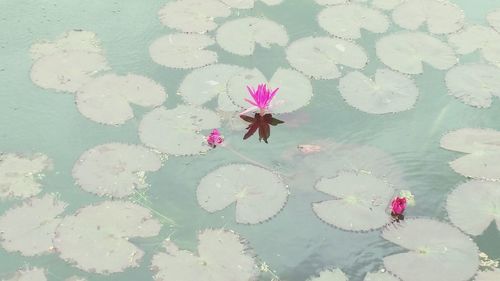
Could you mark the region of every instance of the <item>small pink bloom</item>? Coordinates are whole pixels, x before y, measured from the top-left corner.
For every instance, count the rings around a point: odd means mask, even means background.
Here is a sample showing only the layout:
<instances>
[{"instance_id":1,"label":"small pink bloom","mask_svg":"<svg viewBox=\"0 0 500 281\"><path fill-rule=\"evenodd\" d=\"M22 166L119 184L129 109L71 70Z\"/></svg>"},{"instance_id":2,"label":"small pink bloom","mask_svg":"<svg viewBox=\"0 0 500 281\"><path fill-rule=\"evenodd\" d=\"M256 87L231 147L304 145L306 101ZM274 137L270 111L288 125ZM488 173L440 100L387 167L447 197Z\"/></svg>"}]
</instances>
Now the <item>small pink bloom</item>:
<instances>
[{"instance_id":1,"label":"small pink bloom","mask_svg":"<svg viewBox=\"0 0 500 281\"><path fill-rule=\"evenodd\" d=\"M223 136L221 136L219 131L217 130L219 129L213 129L209 136L207 136L207 143L213 148L217 146L218 145L222 144L224 140Z\"/></svg>"},{"instance_id":2,"label":"small pink bloom","mask_svg":"<svg viewBox=\"0 0 500 281\"><path fill-rule=\"evenodd\" d=\"M248 90L252 98L252 100L244 98L245 100L253 106L245 112L245 113L254 109L259 109L262 116L269 107L270 103L276 94L279 88L272 90L267 88L266 84L259 84L256 90L252 86L247 86L247 90Z\"/></svg>"},{"instance_id":3,"label":"small pink bloom","mask_svg":"<svg viewBox=\"0 0 500 281\"><path fill-rule=\"evenodd\" d=\"M302 153L307 154L316 153L321 151L321 146L316 145L304 144L303 145L299 145L298 148Z\"/></svg>"},{"instance_id":4,"label":"small pink bloom","mask_svg":"<svg viewBox=\"0 0 500 281\"><path fill-rule=\"evenodd\" d=\"M407 201L405 197L395 197L391 202L391 211L393 215L401 215L403 214L405 210L407 205Z\"/></svg>"}]
</instances>

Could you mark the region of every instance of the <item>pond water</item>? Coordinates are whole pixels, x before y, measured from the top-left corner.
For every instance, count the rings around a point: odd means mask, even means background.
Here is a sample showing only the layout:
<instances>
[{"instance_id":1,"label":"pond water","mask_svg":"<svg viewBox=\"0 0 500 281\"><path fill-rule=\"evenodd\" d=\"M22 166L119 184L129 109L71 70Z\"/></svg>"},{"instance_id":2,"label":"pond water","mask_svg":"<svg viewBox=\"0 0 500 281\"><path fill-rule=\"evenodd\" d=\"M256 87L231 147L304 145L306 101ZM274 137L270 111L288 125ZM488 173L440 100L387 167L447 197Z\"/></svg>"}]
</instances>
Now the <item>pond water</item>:
<instances>
[{"instance_id":1,"label":"pond water","mask_svg":"<svg viewBox=\"0 0 500 281\"><path fill-rule=\"evenodd\" d=\"M241 281L245 280L319 281L360 280L448 281L500 280L500 161L500 2L496 0L366 0L298 0L56 1L1 0L0 19L0 242L0 280ZM286 123L273 127L267 144L253 136L243 141L246 123L237 117L246 107L247 85L255 87L261 82L280 88L270 108L272 115ZM402 190L412 191L416 203L407 207L404 221L392 223L388 204ZM224 145L211 149L204 138L216 127L224 137Z\"/></svg>"}]
</instances>

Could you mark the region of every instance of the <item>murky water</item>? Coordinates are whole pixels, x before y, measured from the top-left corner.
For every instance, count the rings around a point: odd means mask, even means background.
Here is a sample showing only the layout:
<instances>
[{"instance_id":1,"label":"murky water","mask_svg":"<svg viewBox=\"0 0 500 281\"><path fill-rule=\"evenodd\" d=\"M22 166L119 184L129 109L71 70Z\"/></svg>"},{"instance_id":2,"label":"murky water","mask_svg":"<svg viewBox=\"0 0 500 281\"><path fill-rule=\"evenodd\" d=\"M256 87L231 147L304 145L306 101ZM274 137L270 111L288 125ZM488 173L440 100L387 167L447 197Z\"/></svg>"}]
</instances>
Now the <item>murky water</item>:
<instances>
[{"instance_id":1,"label":"murky water","mask_svg":"<svg viewBox=\"0 0 500 281\"><path fill-rule=\"evenodd\" d=\"M5 156L0 159L0 238L0 280L44 280L35 276L16 279L16 270L42 268L47 280L65 280L73 275L91 280L161 280L308 280L328 269L340 268L350 280L364 280L366 273L388 269L403 280L426 280L442 271L472 268L440 280L471 280L478 269L475 250L472 258L443 254L425 256L425 249L440 245L456 250L445 242L430 242L454 234L461 244L470 236L479 249L493 259L500 259L500 233L493 222L476 234L466 226L473 220L464 215L455 220L448 212L474 214L473 201L459 204L458 211L447 205L448 196L460 185L469 181L493 182L492 194L500 189L499 141L495 136L474 138L478 131L456 137L455 141L475 139L461 150L441 148L441 139L449 132L464 128L500 130L499 76L495 72L500 62L500 35L494 28L499 16L488 21L486 16L500 7L500 2L492 0L454 0L443 7L422 6L422 13L433 19L431 10L444 11L433 26L442 33L424 25L408 33L410 38L392 37L387 51L378 45L393 34L400 35L419 14L399 5L386 11L376 7L403 1L362 1L354 16L331 23L318 23L318 14L338 6L325 6L309 0L256 1L252 9L236 9L208 1L204 10L190 14L194 21L183 26L178 12L164 16L173 20L170 27L161 24L159 12L169 1L46 1L0 0L0 152L13 157L46 157L38 170L28 161L15 164ZM206 49L216 53L218 63L246 68L230 74L242 77L220 81L206 73L207 87L218 87L213 97L227 93L230 106L242 104L234 98L245 91L247 69L258 68L249 80L264 77L280 88L285 104L274 109L285 123L273 128L268 144L258 141L256 135L243 142L244 130L236 115L243 109L220 113L216 98L202 105L210 112L193 114L194 109L172 113L195 121L156 116L148 129L143 120L154 110L169 111L185 103L189 91L191 104L204 97L199 88L180 91L186 75L216 63L199 46L189 49L198 32L187 34L187 46L178 47L174 38L156 54L151 46L160 37L196 28L195 22L209 21L208 40L216 39ZM314 211L313 206L335 198L317 189L321 179L337 177L343 173L352 173L356 179L327 184L342 191L369 184L360 174L383 180L392 191L409 190L415 195L417 205L408 207L402 229L413 224L425 234L407 233L399 247L389 236L393 225L366 226L367 222L357 216L357 209L346 206L325 217ZM250 214L238 213L234 204L222 210L211 210L200 201L200 181L218 169L233 164L261 165L272 171L217 175L230 186L263 187L249 205ZM235 257L215 259L234 250L227 240L198 251L198 234L208 229L233 230L244 242L252 255L253 269L239 268ZM116 96L83 105L93 80L109 73L119 75L134 74L149 78L145 84L114 88L121 80L114 80L96 91L98 97L112 91ZM26 209L48 194L68 205L57 214L44 214L48 206L16 216L11 211L27 201ZM300 48L298 58L287 56L296 41L311 37L331 37L337 50L327 49L328 40L315 46L310 53ZM108 143L139 144L122 149L111 146L97 151L78 181L74 168L86 151ZM183 260L170 248L172 260L155 262L166 238L181 249L205 256ZM478 211L476 220L483 221L487 215L499 222L500 197L479 192L489 209ZM204 136L218 123L227 145L210 150L202 145ZM449 70L472 63L492 68L466 69L454 79L458 87L454 92ZM104 56L107 70L92 72L93 63L81 53ZM72 58L54 59L54 54L69 53L88 43L97 51L76 50L77 61L63 65ZM380 69L392 69L387 79L376 77L375 85L356 88ZM370 29L386 21L379 31L362 30L359 38L346 31L361 23L356 17L367 21L363 28ZM281 204L259 196L266 191L290 193ZM403 265L395 265L386 257L411 250L418 254L415 260L397 256ZM157 95L134 103L129 114L121 94L130 90L129 102L147 94ZM54 42L66 36L71 42L33 51L33 46L42 42ZM389 85L396 94L373 101L370 95ZM448 163L464 156L464 151L478 157L452 169ZM195 279L181 273L183 268L213 271ZM319 145L319 153L304 154L297 147L303 144ZM236 221L257 217L258 210L276 208L247 225ZM258 36L271 47L265 48L258 44L248 54L244 54ZM258 19L230 29L228 23L249 17ZM464 35L475 24L488 29L486 38L474 30ZM355 66L361 55L348 54L360 47L367 61ZM215 202L227 194L216 189L209 195ZM465 21L454 22L453 12L464 11ZM96 37L74 40L73 34L94 33ZM356 76L350 85L346 77L356 70L368 77ZM326 67L329 71L337 65L339 74L314 73ZM346 229L343 220L360 224L358 229ZM397 105L383 114L374 114L388 104ZM261 179L278 176L277 187ZM416 85L416 101L405 99ZM412 267L424 275L409 275L405 269ZM272 76L281 68L288 71L279 79ZM253 1L225 1L232 6ZM443 227L425 226L429 219ZM75 76L86 62L90 68ZM416 249L406 248L410 241L416 241ZM206 15L212 9L225 16ZM107 199L124 204L112 207ZM78 214L87 213L89 218L86 222ZM272 273L260 269L264 262ZM428 231L437 237L426 240ZM323 53L322 60L310 59ZM418 70L419 60L427 62ZM248 198L244 191L238 198ZM151 212L141 218L140 212Z\"/></svg>"}]
</instances>

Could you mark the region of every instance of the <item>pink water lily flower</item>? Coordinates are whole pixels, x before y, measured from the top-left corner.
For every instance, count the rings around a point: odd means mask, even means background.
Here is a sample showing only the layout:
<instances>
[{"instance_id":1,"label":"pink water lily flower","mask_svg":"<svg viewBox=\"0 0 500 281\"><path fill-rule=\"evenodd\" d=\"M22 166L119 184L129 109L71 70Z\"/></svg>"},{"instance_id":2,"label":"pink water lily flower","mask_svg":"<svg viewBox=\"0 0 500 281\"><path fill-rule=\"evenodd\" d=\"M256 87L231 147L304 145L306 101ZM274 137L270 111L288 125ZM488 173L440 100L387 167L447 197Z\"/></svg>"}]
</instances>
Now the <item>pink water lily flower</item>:
<instances>
[{"instance_id":1,"label":"pink water lily flower","mask_svg":"<svg viewBox=\"0 0 500 281\"><path fill-rule=\"evenodd\" d=\"M279 89L279 88L273 89L267 88L266 84L259 84L256 91L252 86L247 86L247 90L248 90L253 100L248 99L244 99L253 106L246 110L241 114L257 109L261 110L259 115L264 116L265 113L269 108L271 102L274 97Z\"/></svg>"},{"instance_id":2,"label":"pink water lily flower","mask_svg":"<svg viewBox=\"0 0 500 281\"><path fill-rule=\"evenodd\" d=\"M407 199L404 197L395 197L391 202L391 214L396 216L403 215L407 205Z\"/></svg>"},{"instance_id":3,"label":"pink water lily flower","mask_svg":"<svg viewBox=\"0 0 500 281\"><path fill-rule=\"evenodd\" d=\"M218 145L222 144L224 140L223 136L221 135L218 129L213 129L209 136L207 136L207 143L213 148L214 148Z\"/></svg>"}]
</instances>

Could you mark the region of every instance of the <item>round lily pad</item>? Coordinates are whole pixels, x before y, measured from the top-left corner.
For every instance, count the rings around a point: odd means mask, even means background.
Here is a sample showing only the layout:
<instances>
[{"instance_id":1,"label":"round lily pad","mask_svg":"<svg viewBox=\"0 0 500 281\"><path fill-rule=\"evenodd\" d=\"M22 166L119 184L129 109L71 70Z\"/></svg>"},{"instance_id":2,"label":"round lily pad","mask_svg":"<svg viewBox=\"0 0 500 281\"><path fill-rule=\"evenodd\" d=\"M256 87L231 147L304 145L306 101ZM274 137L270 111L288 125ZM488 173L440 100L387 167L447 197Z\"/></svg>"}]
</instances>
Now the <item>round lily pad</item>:
<instances>
[{"instance_id":1,"label":"round lily pad","mask_svg":"<svg viewBox=\"0 0 500 281\"><path fill-rule=\"evenodd\" d=\"M32 45L30 50L31 56L35 60L47 55L49 55L63 51L63 52L72 51L80 51L98 53L102 52L100 42L97 37L95 33L89 31L79 30L72 30L62 34L59 38L52 42L50 41L46 41L38 43Z\"/></svg>"},{"instance_id":2,"label":"round lily pad","mask_svg":"<svg viewBox=\"0 0 500 281\"><path fill-rule=\"evenodd\" d=\"M97 73L109 69L107 62L104 56L98 53L85 51L69 51L65 52L59 52L44 56L35 61L31 70L31 80L40 87L47 89L51 89L59 91L73 93L92 80Z\"/></svg>"},{"instance_id":3,"label":"round lily pad","mask_svg":"<svg viewBox=\"0 0 500 281\"><path fill-rule=\"evenodd\" d=\"M280 114L292 112L309 104L309 102L313 95L313 88L308 78L295 70L279 68L274 74L267 86L273 89L280 88L270 104L270 109L272 113ZM234 104L242 108L246 108L250 107L249 103L244 100L250 96L246 88L247 85L257 85L263 83L267 80L261 72L257 69L240 71L240 72L232 77L228 82L228 95Z\"/></svg>"},{"instance_id":4,"label":"round lily pad","mask_svg":"<svg viewBox=\"0 0 500 281\"><path fill-rule=\"evenodd\" d=\"M448 69L457 63L457 59L454 52L449 46L438 39L421 32L406 32L404 31L385 36L376 43L376 52L381 61L389 67L398 71L409 74L419 74L423 72L423 62L437 69L442 70Z\"/></svg>"},{"instance_id":5,"label":"round lily pad","mask_svg":"<svg viewBox=\"0 0 500 281\"><path fill-rule=\"evenodd\" d=\"M368 61L366 53L360 46L355 43L336 38L324 37L306 37L291 43L286 52L288 60L291 66L307 75L317 79L333 79L341 77L341 73L337 65L343 65L351 68L358 69L364 68Z\"/></svg>"},{"instance_id":6,"label":"round lily pad","mask_svg":"<svg viewBox=\"0 0 500 281\"><path fill-rule=\"evenodd\" d=\"M189 251L180 249L173 243L169 240L164 241L164 252L160 252L153 256L152 263L152 269L155 273L154 277L155 281L168 281L173 280L196 281L200 280L209 281L239 281L256 280L259 274L253 255L247 247L246 242L236 233L222 229L207 229L199 234L198 253L193 253Z\"/></svg>"},{"instance_id":7,"label":"round lily pad","mask_svg":"<svg viewBox=\"0 0 500 281\"><path fill-rule=\"evenodd\" d=\"M497 31L500 32L500 9L497 9L497 10L490 12L487 16L487 20L490 25Z\"/></svg>"},{"instance_id":8,"label":"round lily pad","mask_svg":"<svg viewBox=\"0 0 500 281\"><path fill-rule=\"evenodd\" d=\"M194 34L176 33L163 36L155 40L149 47L149 52L152 59L159 64L167 67L185 69L195 68L205 66L217 62L217 53L206 49L208 47L215 44L215 40L206 35L200 34Z\"/></svg>"},{"instance_id":9,"label":"round lily pad","mask_svg":"<svg viewBox=\"0 0 500 281\"><path fill-rule=\"evenodd\" d=\"M118 201L106 201L97 205L93 205L82 208L73 215L64 218L57 229L54 244L61 258L73 264L81 270L103 274L121 272L127 268L138 266L144 252L128 240L134 237L150 237L155 236L160 232L161 224L153 218L149 210L134 203Z\"/></svg>"},{"instance_id":10,"label":"round lily pad","mask_svg":"<svg viewBox=\"0 0 500 281\"><path fill-rule=\"evenodd\" d=\"M398 278L386 272L376 272L374 273L367 273L364 279L364 281L401 281Z\"/></svg>"},{"instance_id":11,"label":"round lily pad","mask_svg":"<svg viewBox=\"0 0 500 281\"><path fill-rule=\"evenodd\" d=\"M52 161L45 155L41 154L37 154L30 156L20 156L12 153L2 154L0 152L0 198L4 199L11 198L27 198L38 194L41 190L39 180L42 175L42 172L51 168L52 166Z\"/></svg>"},{"instance_id":12,"label":"round lily pad","mask_svg":"<svg viewBox=\"0 0 500 281\"><path fill-rule=\"evenodd\" d=\"M287 45L289 39L285 28L282 26L270 20L253 17L246 17L226 22L218 29L216 38L219 45L226 51L239 55L246 56L254 54L255 45L258 44L262 47L269 48L274 44L278 45L283 47Z\"/></svg>"},{"instance_id":13,"label":"round lily pad","mask_svg":"<svg viewBox=\"0 0 500 281\"><path fill-rule=\"evenodd\" d=\"M146 107L153 107L161 105L166 100L166 93L162 86L146 77L132 74L121 76L114 74L106 74L91 81L80 89L76 95L76 103L79 111L85 116L93 121L110 125L119 125L134 117L134 113L130 103Z\"/></svg>"},{"instance_id":14,"label":"round lily pad","mask_svg":"<svg viewBox=\"0 0 500 281\"><path fill-rule=\"evenodd\" d=\"M102 196L107 196L121 198L133 194L135 190L147 188L147 184L145 181L145 172L156 171L161 168L162 163L159 155L142 146L117 143L110 143L97 146L85 152L75 164L73 171L73 176L77 183L86 191Z\"/></svg>"},{"instance_id":15,"label":"round lily pad","mask_svg":"<svg viewBox=\"0 0 500 281\"><path fill-rule=\"evenodd\" d=\"M458 186L448 197L447 202L447 209L450 220L456 226L468 234L473 235L481 235L491 223L495 221L498 229L500 230L500 183L494 182L488 182L476 180L472 180Z\"/></svg>"},{"instance_id":16,"label":"round lily pad","mask_svg":"<svg viewBox=\"0 0 500 281\"><path fill-rule=\"evenodd\" d=\"M202 130L209 130L220 127L220 117L214 112L206 109L183 105L177 107L169 110L163 107L157 108L150 112L145 114L139 125L139 137L144 144L165 153L177 155L190 155L197 154L208 151L211 147L207 145L205 136L199 133Z\"/></svg>"},{"instance_id":17,"label":"round lily pad","mask_svg":"<svg viewBox=\"0 0 500 281\"><path fill-rule=\"evenodd\" d=\"M477 270L479 265L478 250L474 242L467 236L455 228L448 224L429 219L406 219L404 223L386 228L382 233L382 237L389 241L398 245L409 251L392 255L384 258L384 264L387 269L405 281L440 281L444 280L451 281L466 281L473 277Z\"/></svg>"},{"instance_id":18,"label":"round lily pad","mask_svg":"<svg viewBox=\"0 0 500 281\"><path fill-rule=\"evenodd\" d=\"M451 168L456 172L467 177L479 179L489 180L496 181L500 181L500 161L498 161L500 158L500 151L483 151L479 152L476 152L466 155L455 160L450 163Z\"/></svg>"},{"instance_id":19,"label":"round lily pad","mask_svg":"<svg viewBox=\"0 0 500 281\"><path fill-rule=\"evenodd\" d=\"M235 202L236 206L236 213L235 218L238 223L253 224L261 223L273 217L283 208L286 203L288 195L288 191L287 187L280 178L272 172L256 166L247 164L234 164L219 168L205 176L199 183L197 191L197 199L200 206L207 211L212 213L224 209Z\"/></svg>"},{"instance_id":20,"label":"round lily pad","mask_svg":"<svg viewBox=\"0 0 500 281\"><path fill-rule=\"evenodd\" d=\"M67 204L58 200L52 195L46 195L41 198L32 198L27 200L23 204L8 210L0 217L0 234L1 244L4 249L10 252L19 252L25 256L34 256L50 252L53 246L52 240L55 236L54 232L60 221L59 216L64 210Z\"/></svg>"},{"instance_id":21,"label":"round lily pad","mask_svg":"<svg viewBox=\"0 0 500 281\"><path fill-rule=\"evenodd\" d=\"M472 128L463 128L447 133L441 140L441 147L450 150L459 152L468 153L490 151L500 151L500 131L492 129Z\"/></svg>"},{"instance_id":22,"label":"round lily pad","mask_svg":"<svg viewBox=\"0 0 500 281\"><path fill-rule=\"evenodd\" d=\"M392 10L402 3L405 0L373 0L372 2L372 6L384 10Z\"/></svg>"},{"instance_id":23,"label":"round lily pad","mask_svg":"<svg viewBox=\"0 0 500 281\"><path fill-rule=\"evenodd\" d=\"M166 4L159 12L160 21L168 27L177 29L183 32L203 33L215 29L217 26L214 19L228 17L231 13L231 9L219 1L213 0L178 0Z\"/></svg>"},{"instance_id":24,"label":"round lily pad","mask_svg":"<svg viewBox=\"0 0 500 281\"><path fill-rule=\"evenodd\" d=\"M500 69L494 66L486 64L467 64L457 66L448 71L446 78L446 84L451 94L463 102L468 105L482 108L491 106L492 100L492 96L500 97Z\"/></svg>"},{"instance_id":25,"label":"round lily pad","mask_svg":"<svg viewBox=\"0 0 500 281\"><path fill-rule=\"evenodd\" d=\"M479 272L474 280L475 281L495 281L500 280L500 269L496 269L492 271L481 271Z\"/></svg>"},{"instance_id":26,"label":"round lily pad","mask_svg":"<svg viewBox=\"0 0 500 281\"><path fill-rule=\"evenodd\" d=\"M455 49L458 54L469 54L478 50L480 51L482 55L487 61L497 65L500 64L500 34L491 28L477 25L472 25L457 33L451 34L448 38L449 44Z\"/></svg>"},{"instance_id":27,"label":"round lily pad","mask_svg":"<svg viewBox=\"0 0 500 281\"><path fill-rule=\"evenodd\" d=\"M350 3L350 4L330 6L321 11L318 16L319 25L324 29L331 34L342 38L351 39L356 39L361 38L361 29L363 29L375 33L384 33L389 28L389 21L387 17L379 11L360 4Z\"/></svg>"},{"instance_id":28,"label":"round lily pad","mask_svg":"<svg viewBox=\"0 0 500 281\"><path fill-rule=\"evenodd\" d=\"M33 268L28 268L20 270L17 271L13 276L8 279L3 279L1 280L10 281L47 281L45 274L46 273L44 269L35 267Z\"/></svg>"},{"instance_id":29,"label":"round lily pad","mask_svg":"<svg viewBox=\"0 0 500 281\"><path fill-rule=\"evenodd\" d=\"M425 23L430 33L439 34L445 34L454 32L462 28L465 16L462 10L456 5L446 0L406 0L396 7L392 14L394 22L405 29L413 30L417 30Z\"/></svg>"},{"instance_id":30,"label":"round lily pad","mask_svg":"<svg viewBox=\"0 0 500 281\"><path fill-rule=\"evenodd\" d=\"M419 93L418 89L414 81L410 78L397 72L386 69L378 69L373 80L358 71L352 72L343 77L339 81L339 91L348 104L362 111L373 114L379 114L392 113L404 111L411 109L416 103Z\"/></svg>"},{"instance_id":31,"label":"round lily pad","mask_svg":"<svg viewBox=\"0 0 500 281\"><path fill-rule=\"evenodd\" d=\"M333 269L331 270L324 270L319 273L318 276L314 277L310 277L307 281L348 281L348 279L346 275L339 269Z\"/></svg>"},{"instance_id":32,"label":"round lily pad","mask_svg":"<svg viewBox=\"0 0 500 281\"><path fill-rule=\"evenodd\" d=\"M342 172L335 178L324 178L319 181L315 188L319 191L323 192L336 198L337 199L313 203L313 209L320 219L343 230L352 231L364 231L373 230L381 227L390 222L389 215L385 212L394 192L394 190L389 183L370 174L366 173Z\"/></svg>"},{"instance_id":33,"label":"round lily pad","mask_svg":"<svg viewBox=\"0 0 500 281\"><path fill-rule=\"evenodd\" d=\"M221 2L226 4L227 5L232 8L241 9L250 9L254 7L254 2L257 0L220 0ZM259 0L269 6L277 5L281 4L284 0Z\"/></svg>"}]
</instances>

